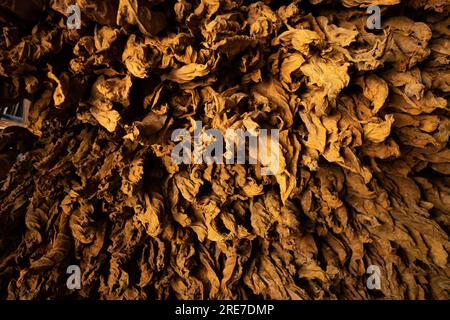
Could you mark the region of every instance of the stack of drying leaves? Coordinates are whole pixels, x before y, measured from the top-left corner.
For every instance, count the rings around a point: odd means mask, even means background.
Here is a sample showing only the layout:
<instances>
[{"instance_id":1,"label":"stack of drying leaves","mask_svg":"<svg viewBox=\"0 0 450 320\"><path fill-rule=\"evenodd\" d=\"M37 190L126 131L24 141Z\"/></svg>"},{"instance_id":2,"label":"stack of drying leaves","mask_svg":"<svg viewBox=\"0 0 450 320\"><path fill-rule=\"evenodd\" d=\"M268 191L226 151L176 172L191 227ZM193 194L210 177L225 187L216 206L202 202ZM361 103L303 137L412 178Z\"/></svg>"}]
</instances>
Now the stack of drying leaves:
<instances>
[{"instance_id":1,"label":"stack of drying leaves","mask_svg":"<svg viewBox=\"0 0 450 320\"><path fill-rule=\"evenodd\" d=\"M450 89L449 61L450 57L449 2L445 0L308 0L297 1L185 0L0 0L2 28L0 47L1 102L26 97L33 100L30 115L30 134L22 128L7 128L0 137L0 299L76 298L117 299L378 299L449 299L450 153L448 146L450 127L448 100ZM176 164L171 158L173 130L183 128L193 131L195 121L202 121L203 129L280 129L281 172L273 176L262 176L260 165ZM76 2L82 10L80 30L67 29L67 7ZM381 7L381 29L368 30L366 7L376 4ZM67 289L67 266L80 265L82 289ZM366 286L368 266L380 267L381 289L373 291Z\"/></svg>"}]
</instances>

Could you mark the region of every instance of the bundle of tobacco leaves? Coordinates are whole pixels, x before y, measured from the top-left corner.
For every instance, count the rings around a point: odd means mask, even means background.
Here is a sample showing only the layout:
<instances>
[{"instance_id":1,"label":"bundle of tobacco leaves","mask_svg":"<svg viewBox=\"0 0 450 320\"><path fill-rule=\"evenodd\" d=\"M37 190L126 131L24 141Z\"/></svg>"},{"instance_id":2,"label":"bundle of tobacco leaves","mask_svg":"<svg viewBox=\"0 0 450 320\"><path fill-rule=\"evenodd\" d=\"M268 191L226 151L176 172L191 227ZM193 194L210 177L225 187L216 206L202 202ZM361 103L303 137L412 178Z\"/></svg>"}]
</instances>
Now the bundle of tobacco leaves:
<instances>
[{"instance_id":1,"label":"bundle of tobacco leaves","mask_svg":"<svg viewBox=\"0 0 450 320\"><path fill-rule=\"evenodd\" d=\"M450 202L449 96L450 88L450 3L446 0L307 0L298 1L181 0L0 0L0 104L30 98L29 128L9 127L0 132L0 299L265 299L448 299L450 292L449 246ZM193 133L199 120L203 131L214 128L224 135L227 129L279 130L279 168L274 175L261 175L262 164L177 163L171 155L178 142L171 138L177 128ZM68 267L75 265L81 270L81 289L67 287ZM73 4L81 10L80 28L70 27ZM368 19L380 19L381 28L368 28ZM379 276L374 286L369 285L372 276Z\"/></svg>"}]
</instances>

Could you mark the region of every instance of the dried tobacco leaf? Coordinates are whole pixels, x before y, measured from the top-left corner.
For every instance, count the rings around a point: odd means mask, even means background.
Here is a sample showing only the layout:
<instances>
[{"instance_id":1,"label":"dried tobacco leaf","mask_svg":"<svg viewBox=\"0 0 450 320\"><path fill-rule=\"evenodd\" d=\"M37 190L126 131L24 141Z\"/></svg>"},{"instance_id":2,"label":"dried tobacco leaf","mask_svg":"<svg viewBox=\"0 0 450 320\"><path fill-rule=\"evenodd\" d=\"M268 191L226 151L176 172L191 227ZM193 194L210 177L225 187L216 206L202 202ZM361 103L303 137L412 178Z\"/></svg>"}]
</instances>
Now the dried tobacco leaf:
<instances>
[{"instance_id":1,"label":"dried tobacco leaf","mask_svg":"<svg viewBox=\"0 0 450 320\"><path fill-rule=\"evenodd\" d=\"M449 3L443 0L312 0L306 1L164 0L13 0L0 2L0 107L23 98L32 100L28 129L13 126L0 130L0 299L449 299L450 162L449 135L450 52ZM279 143L251 144L249 139L221 153L222 163L207 163L197 156L225 137L231 128L230 141L238 142L240 129L261 140L263 130L277 130ZM176 162L171 154L181 147L172 136L176 129L182 132L195 163ZM79 291L66 288L68 265L79 265L83 284ZM68 5L77 4L82 12L81 30L67 28ZM381 30L367 28L368 6L380 6ZM367 284L369 266L379 267L381 287L373 291ZM250 153L244 164L230 161L240 149ZM266 155L254 163L247 161L258 152ZM197 129L202 140L195 143Z\"/></svg>"}]
</instances>

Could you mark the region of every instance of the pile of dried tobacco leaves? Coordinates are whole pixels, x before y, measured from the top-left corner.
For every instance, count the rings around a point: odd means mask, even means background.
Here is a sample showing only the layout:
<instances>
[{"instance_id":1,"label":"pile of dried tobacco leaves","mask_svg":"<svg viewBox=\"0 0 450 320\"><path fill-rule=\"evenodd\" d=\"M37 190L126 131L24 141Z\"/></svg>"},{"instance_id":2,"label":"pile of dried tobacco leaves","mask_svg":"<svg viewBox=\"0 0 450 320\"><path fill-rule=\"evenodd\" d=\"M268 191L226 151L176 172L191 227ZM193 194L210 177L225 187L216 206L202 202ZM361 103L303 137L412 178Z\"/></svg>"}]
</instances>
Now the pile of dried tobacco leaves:
<instances>
[{"instance_id":1,"label":"pile of dried tobacco leaves","mask_svg":"<svg viewBox=\"0 0 450 320\"><path fill-rule=\"evenodd\" d=\"M269 299L449 299L450 153L448 146L450 127L448 100L450 89L449 57L450 51L449 2L445 0L320 0L250 2L241 0L0 0L0 100L5 103L26 97L34 101L30 111L30 132L13 126L0 134L0 299L85 298L108 299ZM173 130L183 128L192 131L194 121L202 121L203 129L280 129L281 172L273 176L262 176L258 165L176 164L171 158ZM71 265L81 266L82 289L68 290L66 269ZM67 7L76 3L82 10L80 30L67 28ZM381 29L367 29L369 5L381 6ZM367 288L367 267L374 265L380 268L381 290Z\"/></svg>"}]
</instances>

